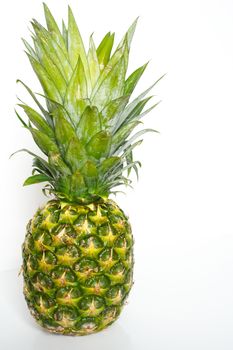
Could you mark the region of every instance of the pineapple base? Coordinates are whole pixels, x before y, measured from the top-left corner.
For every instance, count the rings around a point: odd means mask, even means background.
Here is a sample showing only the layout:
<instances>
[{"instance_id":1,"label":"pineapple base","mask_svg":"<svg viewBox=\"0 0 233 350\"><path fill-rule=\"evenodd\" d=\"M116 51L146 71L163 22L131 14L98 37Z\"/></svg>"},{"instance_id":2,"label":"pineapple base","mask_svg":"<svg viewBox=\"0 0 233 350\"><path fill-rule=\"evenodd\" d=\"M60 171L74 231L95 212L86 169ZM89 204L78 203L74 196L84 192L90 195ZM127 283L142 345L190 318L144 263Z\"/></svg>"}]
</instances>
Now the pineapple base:
<instances>
[{"instance_id":1,"label":"pineapple base","mask_svg":"<svg viewBox=\"0 0 233 350\"><path fill-rule=\"evenodd\" d=\"M43 208L39 209L27 227L27 232L23 247L23 261L24 293L27 304L32 315L41 326L50 332L65 335L87 335L101 331L113 323L120 315L133 283L133 237L128 219L122 210L113 201L108 199L104 202L85 205L66 203L59 200L49 201Z\"/></svg>"}]
</instances>

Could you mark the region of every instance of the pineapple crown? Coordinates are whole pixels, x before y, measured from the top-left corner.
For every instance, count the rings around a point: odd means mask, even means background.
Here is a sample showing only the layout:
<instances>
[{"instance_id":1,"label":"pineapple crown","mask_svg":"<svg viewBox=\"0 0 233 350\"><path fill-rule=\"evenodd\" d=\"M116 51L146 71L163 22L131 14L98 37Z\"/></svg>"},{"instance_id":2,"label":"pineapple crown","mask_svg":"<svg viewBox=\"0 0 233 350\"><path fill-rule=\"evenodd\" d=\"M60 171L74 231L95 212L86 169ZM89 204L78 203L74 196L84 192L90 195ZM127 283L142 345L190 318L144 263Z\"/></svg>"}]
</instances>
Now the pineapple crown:
<instances>
[{"instance_id":1,"label":"pineapple crown","mask_svg":"<svg viewBox=\"0 0 233 350\"><path fill-rule=\"evenodd\" d=\"M44 4L45 17L47 29L35 20L32 21L33 32L32 36L33 46L23 39L29 61L40 82L43 89L43 94L34 94L26 84L18 80L25 87L37 106L37 111L24 103L19 104L30 122L26 123L17 110L17 116L25 128L29 130L35 142L46 157L39 156L26 149L20 150L28 153L33 156L33 174L25 181L24 185L46 182L44 192L48 191L63 200L71 202L88 203L106 198L119 186L124 185L130 186L131 182L129 175L133 168L138 175L138 168L141 164L133 159L133 149L142 143L141 135L153 129L142 129L132 135L133 130L141 123L141 119L155 107L158 103L144 111L145 106L151 98L147 96L150 91L161 78L156 81L153 85L135 99L130 101L131 96L147 65L143 65L126 78L130 47L136 26L137 19L131 26L113 53L114 35L108 32L97 48L91 35L87 54L71 8L68 9L68 26L63 22L61 31L46 4ZM37 95L44 98L46 107L38 100Z\"/></svg>"}]
</instances>

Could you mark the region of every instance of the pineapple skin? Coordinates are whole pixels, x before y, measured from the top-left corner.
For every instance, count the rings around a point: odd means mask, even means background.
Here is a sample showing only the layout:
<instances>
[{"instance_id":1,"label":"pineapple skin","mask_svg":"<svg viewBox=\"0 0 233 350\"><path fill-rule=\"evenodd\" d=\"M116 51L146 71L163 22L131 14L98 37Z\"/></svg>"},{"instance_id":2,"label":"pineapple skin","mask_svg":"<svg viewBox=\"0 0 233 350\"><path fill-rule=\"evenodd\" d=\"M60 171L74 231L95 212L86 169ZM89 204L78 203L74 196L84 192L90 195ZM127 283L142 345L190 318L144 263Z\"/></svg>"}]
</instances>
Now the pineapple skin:
<instances>
[{"instance_id":1,"label":"pineapple skin","mask_svg":"<svg viewBox=\"0 0 233 350\"><path fill-rule=\"evenodd\" d=\"M120 315L133 283L133 238L128 218L115 202L109 199L101 202L85 205L66 203L56 199L48 202L43 208L39 209L33 218L28 224L27 231L22 251L23 256L24 295L31 313L38 323L44 328L51 332L67 335L86 335L100 331L112 324Z\"/></svg>"}]
</instances>

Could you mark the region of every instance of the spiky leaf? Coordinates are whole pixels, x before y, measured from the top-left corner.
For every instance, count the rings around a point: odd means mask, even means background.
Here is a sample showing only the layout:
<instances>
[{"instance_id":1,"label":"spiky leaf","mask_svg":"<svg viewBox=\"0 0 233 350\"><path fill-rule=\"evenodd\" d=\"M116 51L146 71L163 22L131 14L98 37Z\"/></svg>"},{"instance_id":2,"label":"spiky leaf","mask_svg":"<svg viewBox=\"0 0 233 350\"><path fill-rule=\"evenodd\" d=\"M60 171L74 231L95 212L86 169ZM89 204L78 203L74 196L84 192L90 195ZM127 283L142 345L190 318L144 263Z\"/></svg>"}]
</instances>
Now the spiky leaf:
<instances>
[{"instance_id":1,"label":"spiky leaf","mask_svg":"<svg viewBox=\"0 0 233 350\"><path fill-rule=\"evenodd\" d=\"M70 7L69 6L68 15L68 50L71 63L73 68L75 68L77 64L79 58L81 59L83 66L86 78L88 92L91 88L91 85L90 72L86 53L82 39L76 22L72 11Z\"/></svg>"},{"instance_id":2,"label":"spiky leaf","mask_svg":"<svg viewBox=\"0 0 233 350\"><path fill-rule=\"evenodd\" d=\"M55 37L57 42L64 52L66 52L66 48L64 40L62 36L59 28L51 12L46 4L44 2L44 9L45 17L47 25L49 32L53 33L53 34Z\"/></svg>"},{"instance_id":3,"label":"spiky leaf","mask_svg":"<svg viewBox=\"0 0 233 350\"><path fill-rule=\"evenodd\" d=\"M25 180L24 185L25 186L26 186L30 185L44 182L51 181L51 178L43 174L39 174L31 176Z\"/></svg>"},{"instance_id":4,"label":"spiky leaf","mask_svg":"<svg viewBox=\"0 0 233 350\"><path fill-rule=\"evenodd\" d=\"M78 124L77 129L77 133L80 139L82 140L83 144L87 144L89 142L93 135L100 131L101 127L101 123L98 110L96 107L92 107L88 106L85 110Z\"/></svg>"},{"instance_id":5,"label":"spiky leaf","mask_svg":"<svg viewBox=\"0 0 233 350\"><path fill-rule=\"evenodd\" d=\"M73 122L77 125L77 123L81 115L77 115L77 105L79 100L83 101L82 100L87 98L87 85L86 78L83 65L82 60L79 58L71 79L68 86L65 98L65 102L64 103L72 118Z\"/></svg>"},{"instance_id":6,"label":"spiky leaf","mask_svg":"<svg viewBox=\"0 0 233 350\"><path fill-rule=\"evenodd\" d=\"M33 109L27 105L19 104L19 106L23 108L29 119L37 128L48 136L52 138L54 137L54 133L52 129L47 123L41 115Z\"/></svg>"},{"instance_id":7,"label":"spiky leaf","mask_svg":"<svg viewBox=\"0 0 233 350\"><path fill-rule=\"evenodd\" d=\"M68 163L72 167L73 171L77 171L76 170L81 168L86 161L87 159L87 155L85 149L80 141L77 137L75 137L70 140L65 156L65 157Z\"/></svg>"},{"instance_id":8,"label":"spiky leaf","mask_svg":"<svg viewBox=\"0 0 233 350\"><path fill-rule=\"evenodd\" d=\"M123 55L121 58L115 66L108 74L96 93L93 98L93 104L97 106L100 110L104 108L110 101L118 98L122 96L124 87L123 85L126 72L126 67L125 58Z\"/></svg>"},{"instance_id":9,"label":"spiky leaf","mask_svg":"<svg viewBox=\"0 0 233 350\"><path fill-rule=\"evenodd\" d=\"M93 162L89 161L87 161L81 170L81 172L84 177L84 179L90 193L95 193L96 188L97 184L98 172L96 166Z\"/></svg>"},{"instance_id":10,"label":"spiky leaf","mask_svg":"<svg viewBox=\"0 0 233 350\"><path fill-rule=\"evenodd\" d=\"M109 31L103 39L98 47L97 51L97 55L101 71L102 70L103 70L106 65L108 64L111 54L112 49L114 42L114 38L115 34L113 33L112 35Z\"/></svg>"},{"instance_id":11,"label":"spiky leaf","mask_svg":"<svg viewBox=\"0 0 233 350\"><path fill-rule=\"evenodd\" d=\"M57 89L53 81L49 78L48 74L43 66L36 60L31 56L28 54L29 59L33 68L39 79L45 93L48 97L60 103L62 103L62 99L60 93Z\"/></svg>"},{"instance_id":12,"label":"spiky leaf","mask_svg":"<svg viewBox=\"0 0 233 350\"><path fill-rule=\"evenodd\" d=\"M106 106L102 111L101 113L103 117L103 122L106 126L114 124L115 121L114 120L116 116L121 114L124 110L129 100L129 96L122 96L109 102Z\"/></svg>"},{"instance_id":13,"label":"spiky leaf","mask_svg":"<svg viewBox=\"0 0 233 350\"><path fill-rule=\"evenodd\" d=\"M147 63L133 72L128 78L125 82L124 87L124 94L127 95L131 95L133 92L137 84L144 72L148 64L149 63Z\"/></svg>"},{"instance_id":14,"label":"spiky leaf","mask_svg":"<svg viewBox=\"0 0 233 350\"><path fill-rule=\"evenodd\" d=\"M86 148L89 155L97 159L100 159L107 156L110 150L111 142L111 138L110 134L105 131L101 131L92 137L92 138L87 145L87 147Z\"/></svg>"},{"instance_id":15,"label":"spiky leaf","mask_svg":"<svg viewBox=\"0 0 233 350\"><path fill-rule=\"evenodd\" d=\"M55 133L57 142L64 151L65 152L69 146L70 140L76 137L76 134L74 129L70 123L60 114L59 116L54 116L55 124Z\"/></svg>"},{"instance_id":16,"label":"spiky leaf","mask_svg":"<svg viewBox=\"0 0 233 350\"><path fill-rule=\"evenodd\" d=\"M28 128L32 134L34 140L43 153L47 154L48 156L49 152L58 152L58 148L55 142L51 140L51 138L45 134L38 130L30 127Z\"/></svg>"},{"instance_id":17,"label":"spiky leaf","mask_svg":"<svg viewBox=\"0 0 233 350\"><path fill-rule=\"evenodd\" d=\"M92 87L94 87L100 75L100 67L99 63L95 46L92 35L90 38L88 56L88 62L89 66L90 74L91 79Z\"/></svg>"}]
</instances>

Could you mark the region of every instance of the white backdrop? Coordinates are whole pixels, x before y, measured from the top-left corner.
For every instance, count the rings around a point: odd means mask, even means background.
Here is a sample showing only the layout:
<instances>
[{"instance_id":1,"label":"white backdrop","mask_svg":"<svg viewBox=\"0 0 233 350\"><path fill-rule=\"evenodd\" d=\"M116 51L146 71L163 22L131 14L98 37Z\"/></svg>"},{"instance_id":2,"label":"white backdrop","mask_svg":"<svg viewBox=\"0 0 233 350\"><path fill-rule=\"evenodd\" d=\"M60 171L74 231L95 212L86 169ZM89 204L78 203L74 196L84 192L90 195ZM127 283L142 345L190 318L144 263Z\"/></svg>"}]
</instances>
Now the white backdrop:
<instances>
[{"instance_id":1,"label":"white backdrop","mask_svg":"<svg viewBox=\"0 0 233 350\"><path fill-rule=\"evenodd\" d=\"M173 324L172 335L175 339L192 326L193 332L199 328L199 337L204 349L232 349L233 343L232 329L233 313L233 107L232 99L233 89L233 2L229 0L148 0L140 1L112 0L84 1L69 0L86 42L94 30L96 42L109 30L116 31L118 40L133 20L140 14L139 23L132 48L129 72L151 59L149 66L136 91L144 89L163 73L168 72L167 76L154 88L155 99L162 99L163 103L145 119L145 125L160 130L160 135L146 135L145 141L137 152L137 158L143 162L139 183L135 182L135 191L127 190L127 196L119 195L116 200L130 216L135 236L136 268L135 281L147 285L148 295L142 296L156 304L156 312L161 317L152 322L161 335L166 336L162 323ZM19 154L9 161L9 155L16 150L22 148L36 149L27 131L23 129L14 115L14 106L17 94L28 102L25 92L15 84L16 78L20 78L38 92L39 86L26 58L20 38L29 38L28 24L32 17L42 20L43 12L40 0L5 1L1 6L0 19L1 45L0 64L1 114L0 153L1 165L0 180L1 190L0 213L1 219L0 242L0 270L19 268L21 261L21 244L24 238L26 224L39 206L47 200L42 195L40 185L23 188L22 183L31 172L31 158L25 154ZM57 19L65 16L67 1L46 0ZM212 340L205 339L206 328L214 334ZM166 349L159 342L157 349ZM182 321L187 327L178 327ZM169 318L164 316L169 309Z\"/></svg>"}]
</instances>

